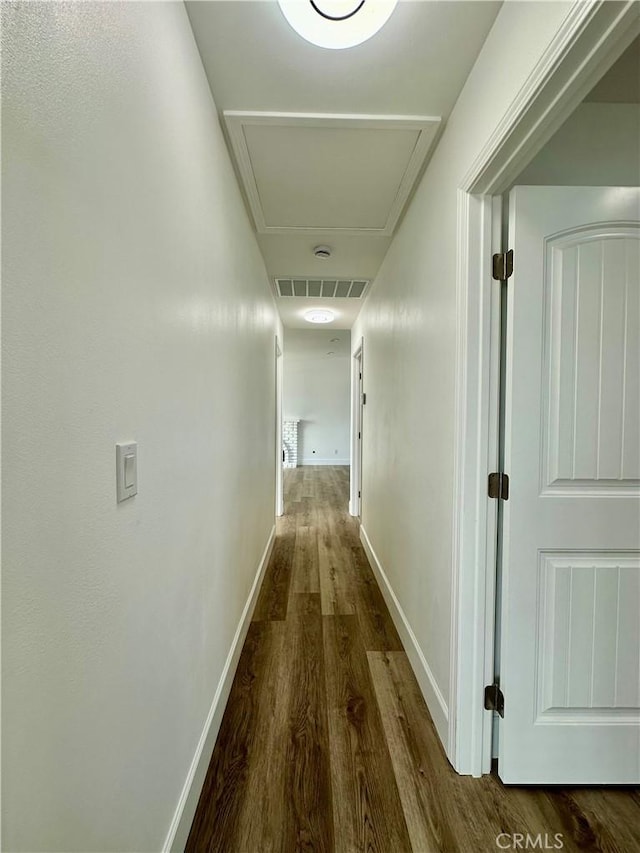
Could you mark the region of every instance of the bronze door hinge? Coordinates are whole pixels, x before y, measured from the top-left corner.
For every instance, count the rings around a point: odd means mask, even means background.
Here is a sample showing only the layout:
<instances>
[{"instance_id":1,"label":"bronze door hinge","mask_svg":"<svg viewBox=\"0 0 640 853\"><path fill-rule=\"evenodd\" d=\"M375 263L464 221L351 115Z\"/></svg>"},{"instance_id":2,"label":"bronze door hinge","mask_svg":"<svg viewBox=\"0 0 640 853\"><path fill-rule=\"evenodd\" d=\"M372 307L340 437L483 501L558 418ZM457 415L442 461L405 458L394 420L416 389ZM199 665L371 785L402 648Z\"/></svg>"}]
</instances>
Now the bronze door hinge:
<instances>
[{"instance_id":1,"label":"bronze door hinge","mask_svg":"<svg viewBox=\"0 0 640 853\"><path fill-rule=\"evenodd\" d=\"M493 258L492 275L493 279L500 281L505 281L509 279L513 272L513 250L508 250L507 252L494 254Z\"/></svg>"},{"instance_id":2,"label":"bronze door hinge","mask_svg":"<svg viewBox=\"0 0 640 853\"><path fill-rule=\"evenodd\" d=\"M489 474L488 479L488 496L494 499L509 500L509 476L503 473L494 472Z\"/></svg>"},{"instance_id":3,"label":"bronze door hinge","mask_svg":"<svg viewBox=\"0 0 640 853\"><path fill-rule=\"evenodd\" d=\"M484 705L485 709L495 711L504 719L504 696L498 684L494 683L485 687L484 696Z\"/></svg>"}]
</instances>

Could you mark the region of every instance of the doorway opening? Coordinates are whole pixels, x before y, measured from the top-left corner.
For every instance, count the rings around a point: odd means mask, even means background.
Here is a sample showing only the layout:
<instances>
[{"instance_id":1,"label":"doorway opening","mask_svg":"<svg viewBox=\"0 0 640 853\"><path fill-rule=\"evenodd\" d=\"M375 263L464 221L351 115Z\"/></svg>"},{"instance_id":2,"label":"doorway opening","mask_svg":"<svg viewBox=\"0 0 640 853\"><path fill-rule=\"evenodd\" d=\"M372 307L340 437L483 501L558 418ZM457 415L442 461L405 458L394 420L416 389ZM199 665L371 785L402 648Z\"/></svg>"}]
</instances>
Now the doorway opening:
<instances>
[{"instance_id":1,"label":"doorway opening","mask_svg":"<svg viewBox=\"0 0 640 853\"><path fill-rule=\"evenodd\" d=\"M311 466L331 466L349 469L350 461L350 361L351 331L344 329L309 329L287 328L284 335L282 424L283 434L282 460L286 469Z\"/></svg>"},{"instance_id":2,"label":"doorway opening","mask_svg":"<svg viewBox=\"0 0 640 853\"><path fill-rule=\"evenodd\" d=\"M631 4L577 7L564 33L550 44L548 52L523 91L522 99L478 157L458 190L459 259L457 283L458 323L456 462L452 620L451 714L448 749L449 758L459 772L478 776L491 770L493 717L482 705L483 688L494 681L494 645L496 594L497 507L487 493L487 473L500 471L499 435L500 313L500 289L492 279L492 254L501 251L500 224L501 197L565 120L638 34L638 21ZM511 498L504 506L506 513L513 511L515 485L511 482ZM540 412L532 412L531 420L540 423ZM505 710L510 699L505 695Z\"/></svg>"}]
</instances>

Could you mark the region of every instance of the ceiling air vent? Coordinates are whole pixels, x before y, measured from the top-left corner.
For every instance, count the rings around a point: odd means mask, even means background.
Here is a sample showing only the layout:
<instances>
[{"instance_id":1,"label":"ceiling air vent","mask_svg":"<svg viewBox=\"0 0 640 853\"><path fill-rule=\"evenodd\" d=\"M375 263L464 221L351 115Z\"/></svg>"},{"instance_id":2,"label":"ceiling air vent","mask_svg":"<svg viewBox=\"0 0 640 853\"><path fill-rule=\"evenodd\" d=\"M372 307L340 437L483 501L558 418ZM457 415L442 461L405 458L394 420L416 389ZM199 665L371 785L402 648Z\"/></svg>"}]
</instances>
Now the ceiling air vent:
<instances>
[{"instance_id":1,"label":"ceiling air vent","mask_svg":"<svg viewBox=\"0 0 640 853\"><path fill-rule=\"evenodd\" d=\"M277 292L280 297L343 298L363 298L370 281L364 280L281 278L275 278Z\"/></svg>"}]
</instances>

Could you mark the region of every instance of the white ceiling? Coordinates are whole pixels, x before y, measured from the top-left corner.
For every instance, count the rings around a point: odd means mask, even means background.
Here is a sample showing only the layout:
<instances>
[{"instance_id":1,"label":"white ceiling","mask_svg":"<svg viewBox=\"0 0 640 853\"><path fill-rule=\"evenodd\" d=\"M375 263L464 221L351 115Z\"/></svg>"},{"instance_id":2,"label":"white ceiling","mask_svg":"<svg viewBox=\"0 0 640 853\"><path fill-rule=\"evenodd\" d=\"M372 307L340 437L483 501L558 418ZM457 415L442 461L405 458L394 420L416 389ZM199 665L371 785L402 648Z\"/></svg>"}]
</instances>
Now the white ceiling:
<instances>
[{"instance_id":1,"label":"white ceiling","mask_svg":"<svg viewBox=\"0 0 640 853\"><path fill-rule=\"evenodd\" d=\"M275 0L199 0L185 4L221 119L225 111L344 115L441 117L444 125L501 4L475 0L402 0L382 30L366 43L346 50L326 50L307 43L291 29ZM388 222L391 207L416 142L410 131L398 131L394 138L382 136L364 143L345 127L320 140L297 127L282 128L257 124L244 136L262 205L265 225L275 222L278 232L256 234L270 276L290 277L374 279L392 238L389 234L354 233L353 222L365 229L378 229ZM341 313L333 327L350 328L363 300L279 299L282 321L289 327L309 328L300 315L304 309L325 303ZM329 244L334 252L329 260L315 259L312 249L319 244ZM412 191L414 173L406 195Z\"/></svg>"},{"instance_id":2,"label":"white ceiling","mask_svg":"<svg viewBox=\"0 0 640 853\"><path fill-rule=\"evenodd\" d=\"M314 359L322 358L350 357L350 331L346 330L337 331L329 328L317 329L307 329L285 329L283 350L285 357L308 358Z\"/></svg>"}]
</instances>

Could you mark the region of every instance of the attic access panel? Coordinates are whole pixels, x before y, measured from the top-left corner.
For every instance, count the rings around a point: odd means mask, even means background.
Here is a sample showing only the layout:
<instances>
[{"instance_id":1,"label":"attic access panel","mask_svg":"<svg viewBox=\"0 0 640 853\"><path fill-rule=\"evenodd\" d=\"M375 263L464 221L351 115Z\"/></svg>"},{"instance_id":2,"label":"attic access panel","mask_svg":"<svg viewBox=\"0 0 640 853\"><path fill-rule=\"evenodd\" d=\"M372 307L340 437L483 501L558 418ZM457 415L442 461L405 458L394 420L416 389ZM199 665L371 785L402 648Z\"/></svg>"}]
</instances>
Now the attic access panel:
<instances>
[{"instance_id":1,"label":"attic access panel","mask_svg":"<svg viewBox=\"0 0 640 853\"><path fill-rule=\"evenodd\" d=\"M331 233L391 236L423 166L440 123L440 117L352 116L318 114L256 113L225 111L224 115L231 144L258 233Z\"/></svg>"}]
</instances>

